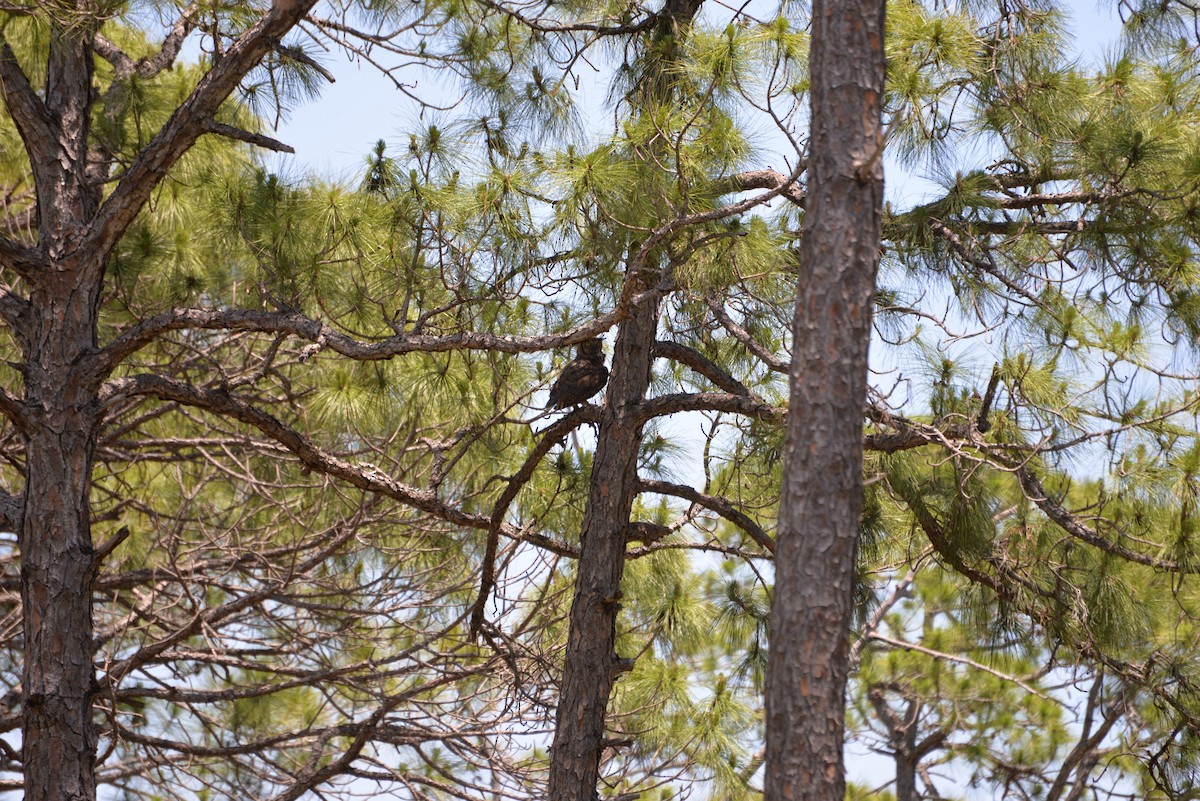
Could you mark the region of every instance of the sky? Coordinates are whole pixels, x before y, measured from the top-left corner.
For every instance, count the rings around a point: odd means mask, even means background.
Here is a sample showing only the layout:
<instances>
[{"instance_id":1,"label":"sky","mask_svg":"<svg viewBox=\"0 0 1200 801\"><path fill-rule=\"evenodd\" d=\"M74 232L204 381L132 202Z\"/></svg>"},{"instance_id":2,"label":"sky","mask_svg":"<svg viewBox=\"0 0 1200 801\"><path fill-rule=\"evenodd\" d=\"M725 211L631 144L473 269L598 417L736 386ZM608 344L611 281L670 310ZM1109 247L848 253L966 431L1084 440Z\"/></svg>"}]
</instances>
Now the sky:
<instances>
[{"instance_id":1,"label":"sky","mask_svg":"<svg viewBox=\"0 0 1200 801\"><path fill-rule=\"evenodd\" d=\"M404 131L415 122L414 106L371 66L351 61L342 53L332 53L321 63L336 77L336 83L325 87L320 96L297 105L274 135L295 148L295 156L269 155L266 160L271 170L290 175L315 175L328 179L356 182L376 141L383 139L394 149L403 139ZM1067 0L1062 4L1069 9L1075 49L1086 63L1096 63L1110 50L1119 30L1112 0ZM888 195L892 201L920 196L921 184L919 178L890 165ZM419 77L409 79L414 82L416 91L432 100L453 100L453 96ZM784 163L782 157L776 161L766 160L778 166ZM595 101L598 107L604 98L598 96Z\"/></svg>"}]
</instances>

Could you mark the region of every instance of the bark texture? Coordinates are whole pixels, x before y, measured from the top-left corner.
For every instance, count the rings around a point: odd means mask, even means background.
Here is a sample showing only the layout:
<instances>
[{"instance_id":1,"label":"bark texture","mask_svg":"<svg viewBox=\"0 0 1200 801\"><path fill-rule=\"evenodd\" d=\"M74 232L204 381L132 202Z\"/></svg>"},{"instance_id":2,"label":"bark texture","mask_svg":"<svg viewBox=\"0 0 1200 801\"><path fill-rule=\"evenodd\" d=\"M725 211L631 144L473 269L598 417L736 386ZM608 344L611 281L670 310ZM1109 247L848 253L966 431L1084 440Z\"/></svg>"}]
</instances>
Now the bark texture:
<instances>
[{"instance_id":1,"label":"bark texture","mask_svg":"<svg viewBox=\"0 0 1200 801\"><path fill-rule=\"evenodd\" d=\"M873 290L881 237L882 169L880 164L882 103L884 80L884 3L880 0L815 0L811 52L812 129L807 206L795 316L788 427L776 557L776 583L772 601L766 697L766 755L765 796L768 801L827 801L844 797L843 740L849 627L861 501L862 435Z\"/></svg>"},{"instance_id":2,"label":"bark texture","mask_svg":"<svg viewBox=\"0 0 1200 801\"><path fill-rule=\"evenodd\" d=\"M581 547L553 745L548 797L552 801L591 801L595 794L604 739L606 710L614 680L626 665L615 652L615 629L626 550L626 530L635 496L640 488L636 465L644 426L640 406L648 386L661 292L643 292L620 327L614 346L613 367L600 425L581 537Z\"/></svg>"},{"instance_id":3,"label":"bark texture","mask_svg":"<svg viewBox=\"0 0 1200 801\"><path fill-rule=\"evenodd\" d=\"M98 359L97 322L108 256L169 169L207 129L218 107L278 38L295 25L315 0L274 7L245 31L122 175L113 192L101 203L100 182L110 177L104 154L93 148L89 129L97 96L93 78L99 27L108 12L83 0L45 7L50 38L44 92L37 92L0 30L0 94L21 136L33 174L37 205L35 246L0 237L0 264L24 278L29 296L5 293L0 311L22 347L23 397L0 396L0 409L23 434L25 449L25 479L18 516L5 509L5 518L20 521L22 615L24 627L22 741L26 801L94 801L97 736L92 702L98 688L94 668L92 594L97 565L91 534L90 488L96 444L103 419L99 388L116 363Z\"/></svg>"}]
</instances>

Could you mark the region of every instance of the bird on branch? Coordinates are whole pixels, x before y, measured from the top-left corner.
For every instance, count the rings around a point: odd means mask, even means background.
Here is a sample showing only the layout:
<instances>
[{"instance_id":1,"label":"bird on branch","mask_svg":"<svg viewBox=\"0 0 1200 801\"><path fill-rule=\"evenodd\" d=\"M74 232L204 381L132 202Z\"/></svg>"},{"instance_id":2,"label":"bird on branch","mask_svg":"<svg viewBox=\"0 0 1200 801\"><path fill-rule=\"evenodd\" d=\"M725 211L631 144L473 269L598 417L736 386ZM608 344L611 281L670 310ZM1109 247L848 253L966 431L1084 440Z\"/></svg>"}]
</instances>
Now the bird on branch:
<instances>
[{"instance_id":1,"label":"bird on branch","mask_svg":"<svg viewBox=\"0 0 1200 801\"><path fill-rule=\"evenodd\" d=\"M608 379L609 372L604 363L603 343L602 339L596 338L579 343L576 357L564 367L560 375L551 388L548 401L548 410L562 409L583 403L598 393L605 385Z\"/></svg>"}]
</instances>

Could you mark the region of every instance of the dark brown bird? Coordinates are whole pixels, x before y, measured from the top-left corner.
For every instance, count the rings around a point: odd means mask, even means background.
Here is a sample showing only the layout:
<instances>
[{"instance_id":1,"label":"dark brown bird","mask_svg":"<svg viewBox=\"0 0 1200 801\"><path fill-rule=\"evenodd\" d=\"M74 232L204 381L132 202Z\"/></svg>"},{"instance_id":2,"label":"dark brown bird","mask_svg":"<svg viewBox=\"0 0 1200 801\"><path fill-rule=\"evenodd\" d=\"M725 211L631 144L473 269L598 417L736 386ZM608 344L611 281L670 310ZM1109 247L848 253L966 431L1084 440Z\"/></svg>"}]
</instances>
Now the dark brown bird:
<instances>
[{"instance_id":1,"label":"dark brown bird","mask_svg":"<svg viewBox=\"0 0 1200 801\"><path fill-rule=\"evenodd\" d=\"M579 343L576 357L565 366L550 391L547 409L562 409L583 403L598 393L606 384L609 374L608 370L604 364L603 341L598 338Z\"/></svg>"}]
</instances>

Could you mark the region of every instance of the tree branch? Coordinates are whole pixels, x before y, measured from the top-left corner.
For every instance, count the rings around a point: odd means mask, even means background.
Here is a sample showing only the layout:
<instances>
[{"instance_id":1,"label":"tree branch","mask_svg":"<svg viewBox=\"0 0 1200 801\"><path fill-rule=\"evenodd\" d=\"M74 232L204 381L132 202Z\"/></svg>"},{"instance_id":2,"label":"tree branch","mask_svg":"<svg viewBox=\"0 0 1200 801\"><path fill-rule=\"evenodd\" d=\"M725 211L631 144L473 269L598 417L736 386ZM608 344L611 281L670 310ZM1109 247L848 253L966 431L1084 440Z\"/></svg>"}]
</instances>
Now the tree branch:
<instances>
[{"instance_id":1,"label":"tree branch","mask_svg":"<svg viewBox=\"0 0 1200 801\"><path fill-rule=\"evenodd\" d=\"M482 632L485 621L484 611L495 585L495 562L504 518L511 503L529 480L542 460L554 445L560 443L572 431L587 423L598 423L600 419L600 409L594 405L586 404L561 418L542 432L537 443L527 456L519 470L507 480L507 486L494 505L491 515L487 542L480 570L480 589L472 609L469 636L476 637Z\"/></svg>"},{"instance_id":2,"label":"tree branch","mask_svg":"<svg viewBox=\"0 0 1200 801\"><path fill-rule=\"evenodd\" d=\"M211 120L207 120L203 126L205 132L244 142L276 152L295 154L294 148L276 139L260 134L253 133L233 126Z\"/></svg>"},{"instance_id":3,"label":"tree branch","mask_svg":"<svg viewBox=\"0 0 1200 801\"><path fill-rule=\"evenodd\" d=\"M802 209L805 204L805 193L797 180L803 169L796 170L790 178L770 168L760 170L748 171L729 176L717 183L723 194L738 191L746 191L758 189L779 190L779 194Z\"/></svg>"},{"instance_id":4,"label":"tree branch","mask_svg":"<svg viewBox=\"0 0 1200 801\"><path fill-rule=\"evenodd\" d=\"M770 553L775 553L775 542L756 522L726 499L702 493L689 486L657 480L642 479L639 483L639 491L681 498L709 510L729 521L747 533L757 544Z\"/></svg>"},{"instance_id":5,"label":"tree branch","mask_svg":"<svg viewBox=\"0 0 1200 801\"><path fill-rule=\"evenodd\" d=\"M1070 535L1107 553L1135 563L1151 567L1159 571L1186 574L1200 574L1200 565L1173 560L1158 559L1110 541L1095 530L1085 525L1073 514L1050 496L1038 478L1029 467L1022 465L1011 467L1028 499L1034 503L1052 521Z\"/></svg>"},{"instance_id":6,"label":"tree branch","mask_svg":"<svg viewBox=\"0 0 1200 801\"><path fill-rule=\"evenodd\" d=\"M53 123L46 105L31 85L2 31L0 31L0 94L10 115L17 127L28 153L33 160L51 158L55 144Z\"/></svg>"},{"instance_id":7,"label":"tree branch","mask_svg":"<svg viewBox=\"0 0 1200 801\"><path fill-rule=\"evenodd\" d=\"M454 525L486 531L492 528L490 517L465 512L439 499L433 491L415 488L397 481L373 466L358 466L319 448L309 439L268 413L226 391L200 388L156 375L142 374L136 376L114 380L103 387L100 396L102 402L109 403L121 396L150 396L198 408L234 419L253 427L288 450L310 469L342 480L362 490L382 494ZM520 539L520 532L508 525L501 525L500 530L506 536Z\"/></svg>"},{"instance_id":8,"label":"tree branch","mask_svg":"<svg viewBox=\"0 0 1200 801\"><path fill-rule=\"evenodd\" d=\"M504 336L485 333L467 332L442 336L405 333L374 342L365 342L343 334L312 318L293 312L266 312L251 310L177 309L154 316L132 327L96 353L91 367L102 376L111 372L122 360L167 332L186 329L239 331L289 335L314 343L314 352L327 348L340 355L362 361L385 360L410 352L443 352L459 350L492 350L507 353L530 352L565 347L601 335L625 316L631 296L620 299L616 308L584 325L556 334L541 336Z\"/></svg>"},{"instance_id":9,"label":"tree branch","mask_svg":"<svg viewBox=\"0 0 1200 801\"><path fill-rule=\"evenodd\" d=\"M686 366L706 378L717 387L731 394L751 396L750 390L721 367L695 349L673 342L656 340L652 347L652 356L670 359Z\"/></svg>"},{"instance_id":10,"label":"tree branch","mask_svg":"<svg viewBox=\"0 0 1200 801\"><path fill-rule=\"evenodd\" d=\"M786 413L785 409L773 406L756 397L722 393L679 393L654 397L641 403L634 419L639 425L653 418L681 412L696 411L716 411L734 413L761 420L781 423Z\"/></svg>"},{"instance_id":11,"label":"tree branch","mask_svg":"<svg viewBox=\"0 0 1200 801\"><path fill-rule=\"evenodd\" d=\"M275 0L267 11L227 49L147 146L141 150L110 196L105 200L81 245L81 249L101 254L108 254L148 200L152 192L169 170L205 130L205 125L248 72L255 67L276 41L297 24L317 0Z\"/></svg>"}]
</instances>

